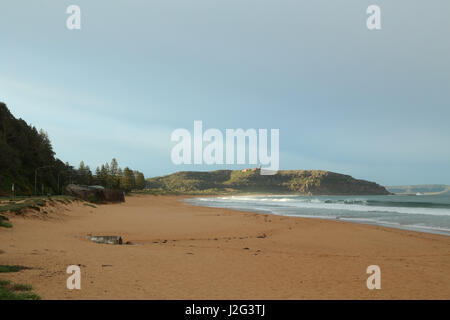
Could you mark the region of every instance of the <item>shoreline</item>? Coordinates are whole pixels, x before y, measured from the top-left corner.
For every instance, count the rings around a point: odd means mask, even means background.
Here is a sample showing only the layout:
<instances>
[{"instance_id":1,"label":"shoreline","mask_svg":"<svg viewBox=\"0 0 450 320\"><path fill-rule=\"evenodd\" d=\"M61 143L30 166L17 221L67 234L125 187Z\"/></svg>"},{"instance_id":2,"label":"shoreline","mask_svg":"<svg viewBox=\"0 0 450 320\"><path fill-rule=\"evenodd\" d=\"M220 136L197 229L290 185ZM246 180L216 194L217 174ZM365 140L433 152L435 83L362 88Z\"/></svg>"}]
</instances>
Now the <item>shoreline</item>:
<instances>
[{"instance_id":1,"label":"shoreline","mask_svg":"<svg viewBox=\"0 0 450 320\"><path fill-rule=\"evenodd\" d=\"M198 206L184 201L198 196L168 196L136 195L126 198L127 203L102 205L94 208L78 203L57 208L45 217L11 217L13 229L0 229L0 264L23 265L33 269L0 274L0 278L14 282L31 284L43 299L450 299L450 238L446 236L336 220L312 219ZM64 287L68 276L65 272L67 265L82 265L82 289L71 291ZM83 238L88 234L99 235L121 235L125 242L130 241L133 245L113 245L97 244ZM366 286L368 265L379 265L382 273L382 290L368 290Z\"/></svg>"},{"instance_id":2,"label":"shoreline","mask_svg":"<svg viewBox=\"0 0 450 320\"><path fill-rule=\"evenodd\" d=\"M383 227L422 233L442 235L445 236L450 236L450 229L435 227L419 226L387 222L381 222L366 220L355 218L327 217L289 214L277 213L270 210L243 208L237 208L222 206L210 206L192 202L186 201L187 203L201 207L220 208L244 212L248 212L288 217L296 218L319 219L330 221L338 221L361 224L364 225L370 225ZM194 200L204 198L218 198L226 196L231 197L235 196L238 197L252 196L256 197L277 196L291 197L300 196L305 196L307 195L268 194L238 194L236 195L209 195L189 196L189 198ZM340 195L328 195L331 197ZM397 196L399 195L393 194L391 196ZM318 197L323 195L314 195ZM352 195L356 197L360 195Z\"/></svg>"}]
</instances>

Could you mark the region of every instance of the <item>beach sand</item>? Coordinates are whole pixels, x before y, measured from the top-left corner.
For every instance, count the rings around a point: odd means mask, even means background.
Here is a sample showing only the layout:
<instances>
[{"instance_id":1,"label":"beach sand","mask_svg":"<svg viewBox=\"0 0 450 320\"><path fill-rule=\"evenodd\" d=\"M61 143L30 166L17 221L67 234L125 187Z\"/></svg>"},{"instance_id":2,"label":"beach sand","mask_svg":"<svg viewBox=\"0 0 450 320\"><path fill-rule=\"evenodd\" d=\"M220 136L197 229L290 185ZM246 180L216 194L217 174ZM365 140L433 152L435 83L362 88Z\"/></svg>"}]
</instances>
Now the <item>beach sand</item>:
<instances>
[{"instance_id":1,"label":"beach sand","mask_svg":"<svg viewBox=\"0 0 450 320\"><path fill-rule=\"evenodd\" d=\"M183 196L137 196L127 197L125 204L108 204L92 208L80 202L65 206L60 205L47 215L27 214L23 217L9 215L13 224L11 229L0 228L0 264L21 265L33 268L15 273L0 273L0 278L30 284L43 299L450 299L450 237L339 221L285 217L194 206L183 202ZM86 239L87 234L98 235L119 235L132 245L117 245L97 244ZM70 265L81 265L81 290L68 290L66 268ZM366 285L368 265L378 265L381 269L381 290L368 290Z\"/></svg>"}]
</instances>

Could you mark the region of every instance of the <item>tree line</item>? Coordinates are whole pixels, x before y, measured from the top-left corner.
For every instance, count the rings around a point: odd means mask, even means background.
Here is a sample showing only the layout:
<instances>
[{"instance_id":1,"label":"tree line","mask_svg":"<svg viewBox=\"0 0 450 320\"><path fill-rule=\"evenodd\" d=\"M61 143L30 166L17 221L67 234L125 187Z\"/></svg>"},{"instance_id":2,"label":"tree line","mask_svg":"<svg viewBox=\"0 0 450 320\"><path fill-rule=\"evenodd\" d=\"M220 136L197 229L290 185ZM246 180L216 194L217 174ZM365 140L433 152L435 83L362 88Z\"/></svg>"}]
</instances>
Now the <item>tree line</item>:
<instances>
[{"instance_id":1,"label":"tree line","mask_svg":"<svg viewBox=\"0 0 450 320\"><path fill-rule=\"evenodd\" d=\"M126 167L123 169L119 167L117 160L113 158L110 163L103 164L95 169L95 174L92 173L90 167L82 161L77 169L70 167L70 171L71 183L86 185L99 185L105 187L105 188L120 189L127 191L144 189L146 185L145 177L143 173Z\"/></svg>"},{"instance_id":2,"label":"tree line","mask_svg":"<svg viewBox=\"0 0 450 320\"><path fill-rule=\"evenodd\" d=\"M108 188L121 188L127 191L145 188L145 177L141 172L135 171L127 167L122 170L114 158L110 164L106 163L95 170L95 175L83 162L76 168L56 158L49 137L45 131L37 129L21 119L16 119L11 113L5 104L0 102L0 196L6 196L10 195L13 183L16 195L51 194L58 194L62 193L65 185L72 183L90 185L101 185Z\"/></svg>"}]
</instances>

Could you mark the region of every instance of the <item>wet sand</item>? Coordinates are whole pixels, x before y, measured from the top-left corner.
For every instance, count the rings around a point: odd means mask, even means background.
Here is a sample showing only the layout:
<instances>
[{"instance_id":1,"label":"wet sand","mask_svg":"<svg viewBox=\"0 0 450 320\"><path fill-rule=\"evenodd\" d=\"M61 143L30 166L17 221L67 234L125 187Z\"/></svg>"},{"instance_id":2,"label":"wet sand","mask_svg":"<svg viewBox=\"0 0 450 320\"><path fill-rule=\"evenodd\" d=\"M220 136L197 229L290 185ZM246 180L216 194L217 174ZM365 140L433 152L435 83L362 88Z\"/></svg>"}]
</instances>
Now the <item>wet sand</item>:
<instances>
[{"instance_id":1,"label":"wet sand","mask_svg":"<svg viewBox=\"0 0 450 320\"><path fill-rule=\"evenodd\" d=\"M128 196L125 204L108 204L92 208L80 202L65 206L61 205L50 209L48 215L37 214L9 215L14 227L10 229L0 228L0 264L21 265L33 268L15 273L1 273L0 278L30 284L43 299L450 299L450 237L439 235L338 221L285 217L194 206L183 202L183 197L171 196ZM68 290L66 268L70 265L81 265L81 290ZM378 265L381 269L381 290L368 290L366 268L370 265ZM87 234L98 235L120 235L129 245L97 244L86 239Z\"/></svg>"}]
</instances>

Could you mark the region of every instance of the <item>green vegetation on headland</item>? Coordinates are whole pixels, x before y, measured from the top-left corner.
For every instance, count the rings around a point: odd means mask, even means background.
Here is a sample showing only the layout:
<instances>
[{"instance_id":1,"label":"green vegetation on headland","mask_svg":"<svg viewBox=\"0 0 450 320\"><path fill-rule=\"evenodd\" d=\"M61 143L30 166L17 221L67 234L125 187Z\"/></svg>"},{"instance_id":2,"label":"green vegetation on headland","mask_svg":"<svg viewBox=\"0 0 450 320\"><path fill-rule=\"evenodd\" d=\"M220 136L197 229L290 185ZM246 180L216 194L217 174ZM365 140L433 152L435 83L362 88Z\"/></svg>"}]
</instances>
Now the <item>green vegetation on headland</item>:
<instances>
[{"instance_id":1,"label":"green vegetation on headland","mask_svg":"<svg viewBox=\"0 0 450 320\"><path fill-rule=\"evenodd\" d=\"M77 169L70 165L56 158L49 138L46 132L42 130L38 131L35 127L29 125L24 120L15 118L4 103L0 103L0 196L10 196L13 183L15 195L22 195L29 196L34 195L61 194L67 184L90 185L98 185L112 189L121 189L127 192L134 189L145 189L145 176L140 172L129 168L121 169L115 159L97 168L94 175L88 166L82 161Z\"/></svg>"},{"instance_id":2,"label":"green vegetation on headland","mask_svg":"<svg viewBox=\"0 0 450 320\"><path fill-rule=\"evenodd\" d=\"M446 185L434 184L427 185L417 185L395 186L386 186L387 190L393 193L398 194L410 195L414 194L414 195L418 194L429 195L450 195L450 186Z\"/></svg>"},{"instance_id":3,"label":"green vegetation on headland","mask_svg":"<svg viewBox=\"0 0 450 320\"><path fill-rule=\"evenodd\" d=\"M259 169L251 170L221 170L210 172L195 172L189 171L183 172L179 172L166 176L147 179L147 186L146 193L153 194L185 194L189 195L206 194L241 193L301 194L318 195L385 195L390 194L385 188L373 182L355 179L350 176L321 170L290 170L280 171L274 175L261 175Z\"/></svg>"},{"instance_id":4,"label":"green vegetation on headland","mask_svg":"<svg viewBox=\"0 0 450 320\"><path fill-rule=\"evenodd\" d=\"M40 296L31 292L33 286L26 284L13 284L8 280L4 280L0 279L0 300L41 300ZM13 272L18 272L21 270L26 268L19 266L0 265L0 273Z\"/></svg>"}]
</instances>

